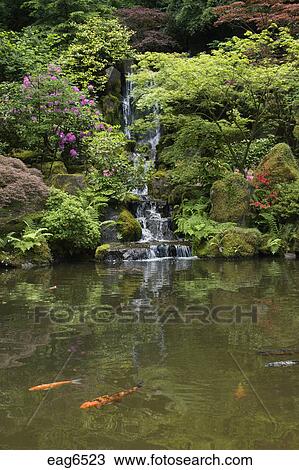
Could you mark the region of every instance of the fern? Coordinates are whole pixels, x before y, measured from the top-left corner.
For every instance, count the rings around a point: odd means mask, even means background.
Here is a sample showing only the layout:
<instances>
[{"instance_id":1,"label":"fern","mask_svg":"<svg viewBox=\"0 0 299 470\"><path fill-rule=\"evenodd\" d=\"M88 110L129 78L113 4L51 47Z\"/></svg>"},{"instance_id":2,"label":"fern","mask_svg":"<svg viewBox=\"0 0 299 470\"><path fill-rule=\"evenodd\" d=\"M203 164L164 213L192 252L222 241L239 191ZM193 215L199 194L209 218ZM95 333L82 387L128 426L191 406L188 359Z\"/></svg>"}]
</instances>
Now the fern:
<instances>
[{"instance_id":1,"label":"fern","mask_svg":"<svg viewBox=\"0 0 299 470\"><path fill-rule=\"evenodd\" d=\"M7 242L16 250L20 251L24 253L36 247L39 247L46 238L51 236L52 234L48 232L46 228L41 228L35 229L31 223L25 221L26 227L23 234L22 233L21 239L15 236L14 232L7 236Z\"/></svg>"}]
</instances>

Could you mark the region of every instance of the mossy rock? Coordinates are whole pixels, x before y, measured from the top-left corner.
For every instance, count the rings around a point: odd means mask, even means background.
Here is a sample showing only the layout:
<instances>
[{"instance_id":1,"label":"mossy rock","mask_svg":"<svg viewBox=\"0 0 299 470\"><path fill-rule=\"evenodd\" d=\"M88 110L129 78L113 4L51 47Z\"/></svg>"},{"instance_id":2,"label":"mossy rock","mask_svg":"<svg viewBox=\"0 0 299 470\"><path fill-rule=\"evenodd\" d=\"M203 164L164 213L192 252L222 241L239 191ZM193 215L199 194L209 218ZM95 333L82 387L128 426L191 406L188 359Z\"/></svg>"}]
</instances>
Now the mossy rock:
<instances>
[{"instance_id":1,"label":"mossy rock","mask_svg":"<svg viewBox=\"0 0 299 470\"><path fill-rule=\"evenodd\" d=\"M36 266L45 266L50 265L53 261L52 254L48 244L45 239L40 246L37 246L25 253L17 252L0 252L0 267L7 268L18 268Z\"/></svg>"},{"instance_id":2,"label":"mossy rock","mask_svg":"<svg viewBox=\"0 0 299 470\"><path fill-rule=\"evenodd\" d=\"M118 229L120 234L123 241L127 242L131 242L140 240L142 236L142 228L140 224L137 219L133 216L131 212L124 208L120 213L118 220Z\"/></svg>"},{"instance_id":3,"label":"mossy rock","mask_svg":"<svg viewBox=\"0 0 299 470\"><path fill-rule=\"evenodd\" d=\"M221 244L219 248L223 257L227 258L236 257L248 257L256 255L258 253L262 239L262 235L258 230L253 228L248 228L234 227L225 231L221 239Z\"/></svg>"},{"instance_id":4,"label":"mossy rock","mask_svg":"<svg viewBox=\"0 0 299 470\"><path fill-rule=\"evenodd\" d=\"M299 179L299 167L297 162L292 152L290 147L285 143L281 143L274 146L261 162L257 169L256 173L262 173L268 176L272 183L286 183L294 181Z\"/></svg>"},{"instance_id":5,"label":"mossy rock","mask_svg":"<svg viewBox=\"0 0 299 470\"><path fill-rule=\"evenodd\" d=\"M42 172L45 177L49 178L54 175L61 174L68 174L67 169L65 165L62 161L57 161L53 162L47 162L37 166Z\"/></svg>"},{"instance_id":6,"label":"mossy rock","mask_svg":"<svg viewBox=\"0 0 299 470\"><path fill-rule=\"evenodd\" d=\"M29 164L33 164L36 162L41 159L41 158L38 152L30 150L22 149L17 149L12 151L11 156L19 159L25 163L31 165Z\"/></svg>"},{"instance_id":7,"label":"mossy rock","mask_svg":"<svg viewBox=\"0 0 299 470\"><path fill-rule=\"evenodd\" d=\"M69 194L74 195L81 190L85 189L86 185L85 179L84 175L80 174L56 174L51 177L50 182L51 186L54 186L55 188L63 190Z\"/></svg>"},{"instance_id":8,"label":"mossy rock","mask_svg":"<svg viewBox=\"0 0 299 470\"><path fill-rule=\"evenodd\" d=\"M95 259L100 262L103 261L107 253L109 252L110 248L110 244L106 243L104 244L103 244L98 247L97 248L95 254Z\"/></svg>"},{"instance_id":9,"label":"mossy rock","mask_svg":"<svg viewBox=\"0 0 299 470\"><path fill-rule=\"evenodd\" d=\"M224 232L201 244L194 243L193 248L193 254L200 257L205 257L214 258L219 257L226 258L251 257L258 254L262 238L262 234L257 229L237 227L237 226L225 230Z\"/></svg>"},{"instance_id":10,"label":"mossy rock","mask_svg":"<svg viewBox=\"0 0 299 470\"><path fill-rule=\"evenodd\" d=\"M159 170L152 174L150 181L148 183L148 187L149 193L154 199L163 200L167 201L168 199L170 188L170 184L168 178L168 174L166 170Z\"/></svg>"},{"instance_id":11,"label":"mossy rock","mask_svg":"<svg viewBox=\"0 0 299 470\"><path fill-rule=\"evenodd\" d=\"M210 217L217 222L235 222L243 225L250 213L250 207L251 189L249 183L242 175L233 173L225 177L224 179L216 181L213 185L211 191L211 205L212 205Z\"/></svg>"},{"instance_id":12,"label":"mossy rock","mask_svg":"<svg viewBox=\"0 0 299 470\"><path fill-rule=\"evenodd\" d=\"M120 99L116 96L110 93L106 95L101 99L101 108L106 121L112 124L117 124L121 121L120 108L121 104Z\"/></svg>"}]
</instances>

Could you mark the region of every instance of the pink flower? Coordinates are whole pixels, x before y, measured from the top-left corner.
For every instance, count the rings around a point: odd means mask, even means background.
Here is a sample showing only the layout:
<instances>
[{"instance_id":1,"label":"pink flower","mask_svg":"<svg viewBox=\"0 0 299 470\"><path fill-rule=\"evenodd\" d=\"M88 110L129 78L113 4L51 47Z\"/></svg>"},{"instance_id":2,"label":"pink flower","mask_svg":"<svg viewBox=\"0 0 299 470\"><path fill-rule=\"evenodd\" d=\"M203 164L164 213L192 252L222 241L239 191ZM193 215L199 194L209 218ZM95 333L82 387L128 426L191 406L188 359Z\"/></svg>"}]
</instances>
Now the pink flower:
<instances>
[{"instance_id":1,"label":"pink flower","mask_svg":"<svg viewBox=\"0 0 299 470\"><path fill-rule=\"evenodd\" d=\"M50 79L53 81L56 81L57 79L57 77L53 75L53 77L52 75Z\"/></svg>"},{"instance_id":2,"label":"pink flower","mask_svg":"<svg viewBox=\"0 0 299 470\"><path fill-rule=\"evenodd\" d=\"M76 157L78 156L78 151L75 149L71 149L69 153L71 157L75 158Z\"/></svg>"},{"instance_id":3,"label":"pink flower","mask_svg":"<svg viewBox=\"0 0 299 470\"><path fill-rule=\"evenodd\" d=\"M111 172L108 170L103 170L103 176L106 177L111 177L112 176L112 172Z\"/></svg>"},{"instance_id":4,"label":"pink flower","mask_svg":"<svg viewBox=\"0 0 299 470\"><path fill-rule=\"evenodd\" d=\"M80 90L77 86L73 86L72 89L74 92L79 93L80 91Z\"/></svg>"},{"instance_id":5,"label":"pink flower","mask_svg":"<svg viewBox=\"0 0 299 470\"><path fill-rule=\"evenodd\" d=\"M31 84L30 77L26 75L25 77L24 75L23 82L23 88L26 89L30 88L31 86Z\"/></svg>"},{"instance_id":6,"label":"pink flower","mask_svg":"<svg viewBox=\"0 0 299 470\"><path fill-rule=\"evenodd\" d=\"M94 86L91 84L88 85L88 90L91 91L95 90L94 89Z\"/></svg>"}]
</instances>

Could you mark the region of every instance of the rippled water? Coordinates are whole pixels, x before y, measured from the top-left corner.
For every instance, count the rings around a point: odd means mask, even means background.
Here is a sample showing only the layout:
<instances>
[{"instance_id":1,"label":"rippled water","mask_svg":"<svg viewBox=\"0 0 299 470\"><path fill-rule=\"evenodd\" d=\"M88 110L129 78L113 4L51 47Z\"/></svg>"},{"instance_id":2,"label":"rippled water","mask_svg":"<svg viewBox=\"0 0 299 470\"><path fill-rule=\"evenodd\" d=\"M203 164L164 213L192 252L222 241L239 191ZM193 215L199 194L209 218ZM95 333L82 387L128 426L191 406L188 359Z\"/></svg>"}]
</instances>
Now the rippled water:
<instances>
[{"instance_id":1,"label":"rippled water","mask_svg":"<svg viewBox=\"0 0 299 470\"><path fill-rule=\"evenodd\" d=\"M190 260L167 261L163 260L107 268L90 264L72 264L37 270L0 272L0 395L0 448L81 449L290 449L299 447L299 367L265 369L266 362L282 359L258 356L256 350L262 348L299 347L299 317L298 313L299 285L298 261L254 260L233 262ZM80 403L103 394L112 393L133 386L141 380L145 381L142 391L125 399L120 404L108 406L100 410L80 410ZM82 386L69 385L50 392L28 392L30 386L71 378L82 378ZM257 310L257 322L252 318L243 318L241 323L236 322L235 307L249 312L254 304ZM209 310L224 305L231 310L220 314L222 321L214 321ZM191 313L202 321L191 322ZM205 317L196 315L202 311L207 312ZM299 359L299 353L291 358Z\"/></svg>"}]
</instances>

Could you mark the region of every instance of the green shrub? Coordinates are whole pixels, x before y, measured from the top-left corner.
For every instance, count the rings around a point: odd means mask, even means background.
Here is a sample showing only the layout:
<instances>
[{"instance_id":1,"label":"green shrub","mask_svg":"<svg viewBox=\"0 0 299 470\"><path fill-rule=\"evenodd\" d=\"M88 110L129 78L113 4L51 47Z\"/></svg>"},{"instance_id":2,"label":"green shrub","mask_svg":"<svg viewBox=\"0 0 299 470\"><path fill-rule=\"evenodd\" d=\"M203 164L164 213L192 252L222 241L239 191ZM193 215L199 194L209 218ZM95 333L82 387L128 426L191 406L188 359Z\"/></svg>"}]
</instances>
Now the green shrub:
<instances>
[{"instance_id":1,"label":"green shrub","mask_svg":"<svg viewBox=\"0 0 299 470\"><path fill-rule=\"evenodd\" d=\"M95 249L98 244L100 237L100 225L98 219L98 213L93 207L84 207L83 203L78 197L69 195L59 190L51 190L51 194L48 200L47 209L41 223L52 233L51 241L51 245L55 251L62 251L70 253L91 249Z\"/></svg>"},{"instance_id":2,"label":"green shrub","mask_svg":"<svg viewBox=\"0 0 299 470\"><path fill-rule=\"evenodd\" d=\"M299 219L299 180L289 184L281 184L278 188L278 195L277 199L275 203L272 207L271 211L274 216L276 220L283 221L291 220L295 219Z\"/></svg>"}]
</instances>

